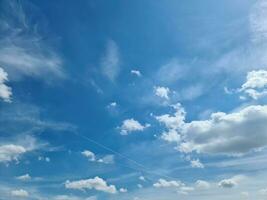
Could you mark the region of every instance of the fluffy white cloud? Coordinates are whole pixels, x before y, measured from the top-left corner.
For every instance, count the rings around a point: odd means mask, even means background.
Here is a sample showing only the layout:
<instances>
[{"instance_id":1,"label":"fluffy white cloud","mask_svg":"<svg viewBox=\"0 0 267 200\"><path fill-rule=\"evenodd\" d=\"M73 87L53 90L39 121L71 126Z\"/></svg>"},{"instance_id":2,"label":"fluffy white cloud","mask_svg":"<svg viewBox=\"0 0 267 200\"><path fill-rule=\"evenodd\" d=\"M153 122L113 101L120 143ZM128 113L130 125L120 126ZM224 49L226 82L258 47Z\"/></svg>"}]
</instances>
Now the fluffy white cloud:
<instances>
[{"instance_id":1,"label":"fluffy white cloud","mask_svg":"<svg viewBox=\"0 0 267 200\"><path fill-rule=\"evenodd\" d=\"M258 99L262 97L267 95L267 71L263 70L257 70L259 71L254 71L248 72L246 79L246 81L241 87L239 90L240 92L244 92L245 93L249 96L254 99Z\"/></svg>"},{"instance_id":2,"label":"fluffy white cloud","mask_svg":"<svg viewBox=\"0 0 267 200\"><path fill-rule=\"evenodd\" d=\"M7 162L14 161L12 160L18 161L19 157L23 154L27 152L26 148L23 147L23 146L11 144L6 144L8 145L1 145L0 148L0 162Z\"/></svg>"},{"instance_id":3,"label":"fluffy white cloud","mask_svg":"<svg viewBox=\"0 0 267 200\"><path fill-rule=\"evenodd\" d=\"M110 164L114 163L114 155L108 155L104 156L101 158L97 159L95 154L92 151L88 150L83 150L85 151L81 152L82 155L89 159L89 160L93 162L97 162L106 164Z\"/></svg>"},{"instance_id":4,"label":"fluffy white cloud","mask_svg":"<svg viewBox=\"0 0 267 200\"><path fill-rule=\"evenodd\" d=\"M143 125L139 122L138 121L133 119L132 117L131 119L127 119L123 121L121 126L120 128L121 132L120 130L121 135L127 135L132 132L137 131L143 131L144 129L149 127L150 125L151 124L147 124Z\"/></svg>"},{"instance_id":5,"label":"fluffy white cloud","mask_svg":"<svg viewBox=\"0 0 267 200\"><path fill-rule=\"evenodd\" d=\"M131 70L131 74L135 75L139 77L143 76L142 75L140 71L138 70Z\"/></svg>"},{"instance_id":6,"label":"fluffy white cloud","mask_svg":"<svg viewBox=\"0 0 267 200\"><path fill-rule=\"evenodd\" d=\"M17 180L26 181L31 180L31 176L28 174L24 174L26 175L17 176L16 178Z\"/></svg>"},{"instance_id":7,"label":"fluffy white cloud","mask_svg":"<svg viewBox=\"0 0 267 200\"><path fill-rule=\"evenodd\" d=\"M185 121L185 110L178 106L176 106L174 115L166 114L155 118L160 122L164 124L168 130L175 129L181 140L178 144L177 150L188 153L194 151L201 153L219 153L233 155L238 155L250 152L250 151L259 149L267 146L267 106L253 105L241 109L235 112L227 114L228 113L219 112L211 114L210 119L199 121L194 121L187 123ZM175 138L172 142L177 142Z\"/></svg>"},{"instance_id":8,"label":"fluffy white cloud","mask_svg":"<svg viewBox=\"0 0 267 200\"><path fill-rule=\"evenodd\" d=\"M95 161L96 160L95 155L94 153L88 150L84 150L84 151L80 153L91 161Z\"/></svg>"},{"instance_id":9,"label":"fluffy white cloud","mask_svg":"<svg viewBox=\"0 0 267 200\"><path fill-rule=\"evenodd\" d=\"M197 159L196 160L192 160L190 161L191 167L196 168L204 168L204 164L199 161L201 160Z\"/></svg>"},{"instance_id":10,"label":"fluffy white cloud","mask_svg":"<svg viewBox=\"0 0 267 200\"><path fill-rule=\"evenodd\" d=\"M168 181L164 179L160 179L155 183L153 185L154 187L159 188L170 188L170 187L174 188L178 188L184 185L182 182L178 181Z\"/></svg>"},{"instance_id":11,"label":"fluffy white cloud","mask_svg":"<svg viewBox=\"0 0 267 200\"><path fill-rule=\"evenodd\" d=\"M146 180L144 176L139 176L139 180L143 181L147 181Z\"/></svg>"},{"instance_id":12,"label":"fluffy white cloud","mask_svg":"<svg viewBox=\"0 0 267 200\"><path fill-rule=\"evenodd\" d=\"M111 193L113 194L117 192L117 190L115 186L113 185L108 185L105 180L104 180L101 178L96 176L95 178L82 180L75 181L71 181L67 180L65 184L65 187L68 189L75 189L79 190L90 189L94 189L100 191L106 192L107 193Z\"/></svg>"},{"instance_id":13,"label":"fluffy white cloud","mask_svg":"<svg viewBox=\"0 0 267 200\"><path fill-rule=\"evenodd\" d=\"M197 186L195 187L202 190L203 189L209 189L210 187L210 183L206 181L201 180L197 180L195 184Z\"/></svg>"},{"instance_id":14,"label":"fluffy white cloud","mask_svg":"<svg viewBox=\"0 0 267 200\"><path fill-rule=\"evenodd\" d=\"M129 191L128 190L124 188L120 188L119 190L121 193L125 193Z\"/></svg>"},{"instance_id":15,"label":"fluffy white cloud","mask_svg":"<svg viewBox=\"0 0 267 200\"><path fill-rule=\"evenodd\" d=\"M241 181L245 178L243 175L237 175L239 176L235 176L229 179L225 179L221 180L218 184L219 187L226 188L232 188L238 185L240 182Z\"/></svg>"},{"instance_id":16,"label":"fluffy white cloud","mask_svg":"<svg viewBox=\"0 0 267 200\"><path fill-rule=\"evenodd\" d=\"M25 198L29 196L29 194L26 190L20 189L19 190L15 190L11 191L11 196L19 198Z\"/></svg>"},{"instance_id":17,"label":"fluffy white cloud","mask_svg":"<svg viewBox=\"0 0 267 200\"><path fill-rule=\"evenodd\" d=\"M120 69L119 65L120 63L119 49L117 45L113 40L109 40L107 44L105 55L103 57L101 61L101 65L102 73L110 80L114 82L118 75L119 75Z\"/></svg>"},{"instance_id":18,"label":"fluffy white cloud","mask_svg":"<svg viewBox=\"0 0 267 200\"><path fill-rule=\"evenodd\" d=\"M168 87L164 87L156 86L155 88L154 86L154 91L155 95L165 99L169 99L169 97L170 89Z\"/></svg>"},{"instance_id":19,"label":"fluffy white cloud","mask_svg":"<svg viewBox=\"0 0 267 200\"><path fill-rule=\"evenodd\" d=\"M8 79L8 75L0 66L0 99L1 97L4 101L8 102L11 102L11 98L12 92L11 88L5 84Z\"/></svg>"}]
</instances>

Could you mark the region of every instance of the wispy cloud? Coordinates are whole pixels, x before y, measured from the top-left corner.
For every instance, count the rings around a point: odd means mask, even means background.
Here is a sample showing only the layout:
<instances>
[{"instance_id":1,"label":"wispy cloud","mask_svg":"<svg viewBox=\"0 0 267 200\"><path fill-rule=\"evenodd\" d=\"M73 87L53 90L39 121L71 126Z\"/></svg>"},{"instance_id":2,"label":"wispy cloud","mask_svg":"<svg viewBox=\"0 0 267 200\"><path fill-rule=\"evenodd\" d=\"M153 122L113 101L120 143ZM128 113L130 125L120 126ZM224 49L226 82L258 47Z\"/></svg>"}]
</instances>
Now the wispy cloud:
<instances>
[{"instance_id":1,"label":"wispy cloud","mask_svg":"<svg viewBox=\"0 0 267 200\"><path fill-rule=\"evenodd\" d=\"M49 81L53 78L64 78L65 74L62 67L63 63L62 59L54 49L48 42L44 40L42 35L38 31L39 24L33 24L27 17L23 9L23 6L20 1L2 1L1 4L3 10L0 20L0 26L1 36L0 43L1 47L0 52L0 64L9 74L11 80L19 80L26 76L41 79L45 81Z\"/></svg>"},{"instance_id":2,"label":"wispy cloud","mask_svg":"<svg viewBox=\"0 0 267 200\"><path fill-rule=\"evenodd\" d=\"M120 71L120 60L119 49L117 45L114 40L109 40L107 43L107 44L104 56L102 57L101 64L101 68L103 75L105 75L109 80L114 81L115 81Z\"/></svg>"}]
</instances>

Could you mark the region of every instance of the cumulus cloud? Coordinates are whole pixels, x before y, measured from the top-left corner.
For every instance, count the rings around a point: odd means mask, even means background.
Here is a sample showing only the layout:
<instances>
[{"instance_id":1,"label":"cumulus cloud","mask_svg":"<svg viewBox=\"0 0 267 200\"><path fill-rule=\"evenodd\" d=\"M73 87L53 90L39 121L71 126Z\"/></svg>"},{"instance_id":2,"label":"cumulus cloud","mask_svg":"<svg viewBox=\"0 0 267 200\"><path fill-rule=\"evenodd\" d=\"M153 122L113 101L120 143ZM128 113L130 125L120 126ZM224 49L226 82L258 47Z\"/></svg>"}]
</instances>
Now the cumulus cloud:
<instances>
[{"instance_id":1,"label":"cumulus cloud","mask_svg":"<svg viewBox=\"0 0 267 200\"><path fill-rule=\"evenodd\" d=\"M239 176L235 176L229 179L225 179L221 180L218 184L219 187L226 188L232 188L236 186L240 183L240 181L244 179L245 177L241 175L237 175Z\"/></svg>"},{"instance_id":2,"label":"cumulus cloud","mask_svg":"<svg viewBox=\"0 0 267 200\"><path fill-rule=\"evenodd\" d=\"M154 89L154 93L155 95L168 100L169 98L170 89L167 87L155 86Z\"/></svg>"},{"instance_id":3,"label":"cumulus cloud","mask_svg":"<svg viewBox=\"0 0 267 200\"><path fill-rule=\"evenodd\" d=\"M195 184L196 186L196 188L203 190L201 189L205 190L203 189L209 189L210 187L210 183L206 181L201 180L197 180Z\"/></svg>"},{"instance_id":4,"label":"cumulus cloud","mask_svg":"<svg viewBox=\"0 0 267 200\"><path fill-rule=\"evenodd\" d=\"M17 176L16 179L22 181L26 181L31 180L31 176L28 174L24 174L26 175Z\"/></svg>"},{"instance_id":5,"label":"cumulus cloud","mask_svg":"<svg viewBox=\"0 0 267 200\"><path fill-rule=\"evenodd\" d=\"M121 193L125 193L129 191L128 190L124 188L120 188L119 190Z\"/></svg>"},{"instance_id":6,"label":"cumulus cloud","mask_svg":"<svg viewBox=\"0 0 267 200\"><path fill-rule=\"evenodd\" d=\"M109 193L113 193L111 194L117 193L117 190L115 186L113 185L108 185L106 181L101 178L96 176L96 177L91 179L87 179L75 181L71 181L67 180L65 184L65 187L68 189L84 190L87 189L93 189L104 192Z\"/></svg>"},{"instance_id":7,"label":"cumulus cloud","mask_svg":"<svg viewBox=\"0 0 267 200\"><path fill-rule=\"evenodd\" d=\"M238 155L247 153L253 150L266 147L267 145L267 135L266 131L267 127L267 106L255 105L248 106L232 113L227 114L222 112L212 113L209 119L205 120L186 122L185 119L185 111L181 106L177 106L173 115L166 114L161 116L156 117L157 120L165 125L168 130L174 129L181 138L181 142L178 142L178 145L177 149L182 152L188 153L194 151L201 153L218 153L232 155ZM177 143L176 139L172 141Z\"/></svg>"},{"instance_id":8,"label":"cumulus cloud","mask_svg":"<svg viewBox=\"0 0 267 200\"><path fill-rule=\"evenodd\" d=\"M267 71L265 70L257 70L259 71L254 71L248 72L246 79L246 81L241 87L239 90L239 92L243 92L249 96L250 97L256 100L267 95Z\"/></svg>"},{"instance_id":9,"label":"cumulus cloud","mask_svg":"<svg viewBox=\"0 0 267 200\"><path fill-rule=\"evenodd\" d=\"M95 161L96 160L95 155L94 153L88 150L84 150L84 151L80 153L91 161Z\"/></svg>"},{"instance_id":10,"label":"cumulus cloud","mask_svg":"<svg viewBox=\"0 0 267 200\"><path fill-rule=\"evenodd\" d=\"M131 74L135 75L139 77L143 76L142 75L140 71L138 70L131 70Z\"/></svg>"},{"instance_id":11,"label":"cumulus cloud","mask_svg":"<svg viewBox=\"0 0 267 200\"><path fill-rule=\"evenodd\" d=\"M11 144L6 144L8 145L1 145L0 148L0 162L7 162L14 161L12 160L18 161L19 157L23 154L27 152L26 148L23 147L23 146Z\"/></svg>"},{"instance_id":12,"label":"cumulus cloud","mask_svg":"<svg viewBox=\"0 0 267 200\"><path fill-rule=\"evenodd\" d=\"M143 125L139 122L136 120L132 118L131 119L127 119L123 121L121 126L120 129L121 130L120 133L122 135L127 135L132 132L141 131L145 130L144 129L149 127L150 125L151 124L147 124Z\"/></svg>"},{"instance_id":13,"label":"cumulus cloud","mask_svg":"<svg viewBox=\"0 0 267 200\"><path fill-rule=\"evenodd\" d=\"M178 188L184 185L181 181L168 181L164 179L160 179L155 183L153 185L154 187L159 188Z\"/></svg>"},{"instance_id":14,"label":"cumulus cloud","mask_svg":"<svg viewBox=\"0 0 267 200\"><path fill-rule=\"evenodd\" d=\"M115 81L120 71L120 62L119 49L117 45L114 40L109 40L106 47L106 51L101 61L101 67L103 75L105 75L109 80L114 81Z\"/></svg>"},{"instance_id":15,"label":"cumulus cloud","mask_svg":"<svg viewBox=\"0 0 267 200\"><path fill-rule=\"evenodd\" d=\"M0 98L1 98L6 102L11 102L12 91L10 87L6 85L6 83L8 80L8 75L0 66Z\"/></svg>"},{"instance_id":16,"label":"cumulus cloud","mask_svg":"<svg viewBox=\"0 0 267 200\"><path fill-rule=\"evenodd\" d=\"M15 190L11 191L11 196L19 198L26 198L30 195L29 194L26 190L20 189L19 190Z\"/></svg>"},{"instance_id":17,"label":"cumulus cloud","mask_svg":"<svg viewBox=\"0 0 267 200\"><path fill-rule=\"evenodd\" d=\"M143 181L147 181L146 180L144 176L139 176L139 180Z\"/></svg>"}]
</instances>

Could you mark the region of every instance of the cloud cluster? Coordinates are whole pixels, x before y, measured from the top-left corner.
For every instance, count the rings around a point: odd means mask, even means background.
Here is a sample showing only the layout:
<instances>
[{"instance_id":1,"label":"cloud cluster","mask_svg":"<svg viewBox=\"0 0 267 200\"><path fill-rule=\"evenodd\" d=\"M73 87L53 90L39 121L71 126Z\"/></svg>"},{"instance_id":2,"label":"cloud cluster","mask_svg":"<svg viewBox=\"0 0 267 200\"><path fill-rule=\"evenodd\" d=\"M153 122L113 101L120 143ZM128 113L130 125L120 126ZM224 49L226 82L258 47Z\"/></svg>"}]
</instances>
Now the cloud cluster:
<instances>
[{"instance_id":1,"label":"cloud cluster","mask_svg":"<svg viewBox=\"0 0 267 200\"><path fill-rule=\"evenodd\" d=\"M167 99L168 101L169 97L170 89L167 87L156 86L155 85L154 90L155 95L164 99Z\"/></svg>"},{"instance_id":2,"label":"cloud cluster","mask_svg":"<svg viewBox=\"0 0 267 200\"><path fill-rule=\"evenodd\" d=\"M115 186L113 185L108 185L106 181L101 178L96 176L95 178L82 180L75 181L71 181L67 180L65 184L65 187L68 189L84 190L85 189L93 189L104 192L109 193L113 193L111 194L117 193L117 190Z\"/></svg>"},{"instance_id":3,"label":"cloud cluster","mask_svg":"<svg viewBox=\"0 0 267 200\"><path fill-rule=\"evenodd\" d=\"M235 112L227 114L222 112L212 113L210 119L197 121L187 122L185 120L185 114L184 110L181 106L177 106L173 115L166 114L155 118L159 121L164 124L169 132L174 130L179 136L175 137L169 137L166 140L166 136L161 137L169 142L176 142L178 137L182 137L179 143L177 149L182 152L188 153L194 151L201 153L217 153L233 155L238 155L250 152L250 151L259 149L267 146L267 122L267 106L253 105L241 109ZM174 138L173 141L169 138Z\"/></svg>"}]
</instances>

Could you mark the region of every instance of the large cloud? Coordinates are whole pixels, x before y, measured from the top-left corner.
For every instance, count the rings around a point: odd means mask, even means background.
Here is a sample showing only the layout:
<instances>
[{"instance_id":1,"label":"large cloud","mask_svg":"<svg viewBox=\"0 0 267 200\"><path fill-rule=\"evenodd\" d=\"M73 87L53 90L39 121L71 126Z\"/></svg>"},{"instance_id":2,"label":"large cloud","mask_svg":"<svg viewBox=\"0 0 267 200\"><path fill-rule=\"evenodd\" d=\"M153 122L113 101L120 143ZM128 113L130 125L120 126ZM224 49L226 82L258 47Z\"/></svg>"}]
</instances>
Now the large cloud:
<instances>
[{"instance_id":1,"label":"large cloud","mask_svg":"<svg viewBox=\"0 0 267 200\"><path fill-rule=\"evenodd\" d=\"M256 149L267 147L267 106L257 105L252 105L235 112L227 114L228 113L219 112L211 114L210 119L201 121L193 121L188 123L184 121L185 111L179 106L176 107L175 115L164 115L156 117L161 123L165 124L168 130L175 130L181 138L181 142L178 142L178 149L183 152L190 152L195 151L199 153L208 153L237 154L244 154ZM177 140L173 140L173 142L177 142ZM167 141L170 142L169 137Z\"/></svg>"}]
</instances>

